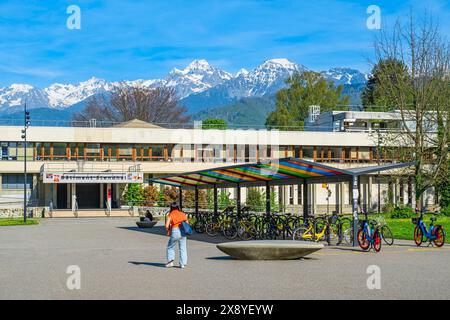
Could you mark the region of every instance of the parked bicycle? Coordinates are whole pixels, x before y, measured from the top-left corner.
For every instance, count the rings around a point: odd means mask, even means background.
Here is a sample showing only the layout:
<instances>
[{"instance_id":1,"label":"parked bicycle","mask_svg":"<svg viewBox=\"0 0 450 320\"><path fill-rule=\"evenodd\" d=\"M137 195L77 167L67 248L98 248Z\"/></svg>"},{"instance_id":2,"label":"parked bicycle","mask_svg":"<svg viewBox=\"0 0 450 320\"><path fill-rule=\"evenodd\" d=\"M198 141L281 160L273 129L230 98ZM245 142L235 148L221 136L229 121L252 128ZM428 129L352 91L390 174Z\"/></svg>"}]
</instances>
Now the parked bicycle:
<instances>
[{"instance_id":1,"label":"parked bicycle","mask_svg":"<svg viewBox=\"0 0 450 320\"><path fill-rule=\"evenodd\" d=\"M443 225L434 225L434 223L437 219L435 216L430 218L431 221L428 229L423 219L423 212L421 212L419 217L412 218L412 222L416 225L414 231L414 240L416 245L419 246L423 243L425 236L425 241L429 241L429 246L433 243L438 247L442 247L445 242L445 231Z\"/></svg>"},{"instance_id":2,"label":"parked bicycle","mask_svg":"<svg viewBox=\"0 0 450 320\"><path fill-rule=\"evenodd\" d=\"M382 239L379 226L376 220L369 220L367 213L363 213L365 214L365 219L360 221L360 227L357 234L357 240L360 247L364 250L368 250L372 247L376 252L380 252L382 244Z\"/></svg>"},{"instance_id":3,"label":"parked bicycle","mask_svg":"<svg viewBox=\"0 0 450 320\"><path fill-rule=\"evenodd\" d=\"M313 218L307 219L303 225L295 229L293 233L293 240L315 241L316 242L324 240L330 245L339 245L342 240L342 230L341 223L337 214L333 214L330 216L324 215L323 217Z\"/></svg>"},{"instance_id":4,"label":"parked bicycle","mask_svg":"<svg viewBox=\"0 0 450 320\"><path fill-rule=\"evenodd\" d=\"M394 238L393 234L391 230L387 224L385 219L384 216L379 216L374 220L377 222L380 232L382 240L383 238L384 243L390 246L394 244Z\"/></svg>"}]
</instances>

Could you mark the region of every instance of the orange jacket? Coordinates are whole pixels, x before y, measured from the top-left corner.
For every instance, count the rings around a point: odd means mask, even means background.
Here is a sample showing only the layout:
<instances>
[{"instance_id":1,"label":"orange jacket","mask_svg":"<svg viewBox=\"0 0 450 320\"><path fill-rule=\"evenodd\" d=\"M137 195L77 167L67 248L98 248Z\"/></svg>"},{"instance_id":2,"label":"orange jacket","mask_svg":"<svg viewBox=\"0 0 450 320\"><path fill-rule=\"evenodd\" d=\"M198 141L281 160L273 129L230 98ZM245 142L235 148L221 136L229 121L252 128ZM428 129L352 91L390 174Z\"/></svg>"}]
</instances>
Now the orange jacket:
<instances>
[{"instance_id":1,"label":"orange jacket","mask_svg":"<svg viewBox=\"0 0 450 320\"><path fill-rule=\"evenodd\" d=\"M171 228L178 228L181 224L183 221L187 221L187 217L186 214L178 210L174 210L169 213L170 220L171 218L170 224Z\"/></svg>"}]
</instances>

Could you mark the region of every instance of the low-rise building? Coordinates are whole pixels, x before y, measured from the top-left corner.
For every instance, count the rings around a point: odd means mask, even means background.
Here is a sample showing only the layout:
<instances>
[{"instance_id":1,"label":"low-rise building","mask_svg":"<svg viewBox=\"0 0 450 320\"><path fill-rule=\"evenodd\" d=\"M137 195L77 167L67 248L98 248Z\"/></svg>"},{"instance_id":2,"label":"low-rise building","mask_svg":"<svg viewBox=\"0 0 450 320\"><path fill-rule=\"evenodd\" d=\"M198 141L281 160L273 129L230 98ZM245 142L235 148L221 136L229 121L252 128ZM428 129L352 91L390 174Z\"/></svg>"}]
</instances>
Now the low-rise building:
<instances>
[{"instance_id":1,"label":"low-rise building","mask_svg":"<svg viewBox=\"0 0 450 320\"><path fill-rule=\"evenodd\" d=\"M125 204L121 197L126 183L147 183L148 179L163 175L213 168L235 163L256 162L274 158L293 157L319 162L342 168L374 165L398 160L385 157L377 158L377 143L370 132L337 130L319 131L287 131L244 129L234 130L202 129L198 128L184 129L163 128L136 120L118 126L108 127L57 127L31 126L28 130L28 140L26 149L21 141L21 126L0 126L1 153L0 162L0 208L20 207L23 200L24 170L24 157L27 161L29 203L33 206L51 206L58 209L71 209L76 203L79 208L117 208ZM411 177L401 173L370 176L360 182L360 205L370 211L377 210L379 199L382 204L391 203L414 204L414 188ZM312 185L308 191L311 197L312 211L320 213L326 210L351 213L351 197L347 183L325 185ZM273 187L281 204L287 211L302 212L302 185ZM435 203L433 193L431 189L426 197L429 204ZM242 189L241 200L245 202L247 190ZM232 197L235 190L230 190Z\"/></svg>"}]
</instances>

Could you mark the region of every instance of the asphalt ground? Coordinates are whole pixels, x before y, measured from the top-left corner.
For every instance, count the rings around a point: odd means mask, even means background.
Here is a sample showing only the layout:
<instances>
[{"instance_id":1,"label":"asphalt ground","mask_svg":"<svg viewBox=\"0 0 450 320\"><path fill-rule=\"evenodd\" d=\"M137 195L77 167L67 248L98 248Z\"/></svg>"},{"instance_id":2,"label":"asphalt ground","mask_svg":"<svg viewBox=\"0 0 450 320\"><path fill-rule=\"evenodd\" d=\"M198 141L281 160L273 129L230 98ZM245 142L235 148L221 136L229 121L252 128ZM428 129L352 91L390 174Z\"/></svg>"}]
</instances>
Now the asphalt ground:
<instances>
[{"instance_id":1,"label":"asphalt ground","mask_svg":"<svg viewBox=\"0 0 450 320\"><path fill-rule=\"evenodd\" d=\"M40 225L0 227L0 299L326 299L437 299L450 299L450 245L442 248L426 247L417 247L410 241L398 241L391 247L383 246L380 253L362 252L359 248L345 247L327 247L300 260L278 261L245 261L232 259L216 248L216 243L228 241L223 238L212 238L204 234L192 236L188 241L188 264L186 268L165 268L165 247L168 239L160 222L153 229L138 229L132 218L85 218L79 219L62 218L58 219L42 219ZM73 279L79 273L79 282Z\"/></svg>"}]
</instances>

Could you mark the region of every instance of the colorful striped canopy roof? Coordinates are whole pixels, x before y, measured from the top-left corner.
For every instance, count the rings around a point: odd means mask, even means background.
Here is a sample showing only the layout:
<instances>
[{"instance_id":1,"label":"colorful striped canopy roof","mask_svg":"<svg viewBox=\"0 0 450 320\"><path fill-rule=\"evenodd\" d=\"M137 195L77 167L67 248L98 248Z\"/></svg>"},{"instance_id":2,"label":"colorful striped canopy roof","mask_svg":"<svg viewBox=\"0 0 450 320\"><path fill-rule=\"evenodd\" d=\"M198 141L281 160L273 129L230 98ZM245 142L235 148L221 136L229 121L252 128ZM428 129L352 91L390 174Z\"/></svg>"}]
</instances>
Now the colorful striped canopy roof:
<instances>
[{"instance_id":1,"label":"colorful striped canopy roof","mask_svg":"<svg viewBox=\"0 0 450 320\"><path fill-rule=\"evenodd\" d=\"M348 175L347 171L295 158L285 158L274 161L265 163L261 162L250 164L246 164L223 167L187 173L167 176L155 178L150 180L151 182L165 184L180 187L210 187L216 185L219 187L226 185L234 185L238 184L245 185L261 185L267 182L276 182L274 181L285 182L291 180L307 179L317 177L332 177Z\"/></svg>"},{"instance_id":2,"label":"colorful striped canopy roof","mask_svg":"<svg viewBox=\"0 0 450 320\"><path fill-rule=\"evenodd\" d=\"M192 188L228 187L239 185L246 186L256 186L268 183L272 185L285 184L294 184L306 180L312 180L318 183L323 182L344 181L351 180L352 176L365 174L399 168L412 165L415 163L399 163L376 166L345 169L341 169L297 158L282 158L265 163L261 162L250 164L243 164L217 168L180 174L171 175L150 179L150 182L174 186L188 189Z\"/></svg>"}]
</instances>

